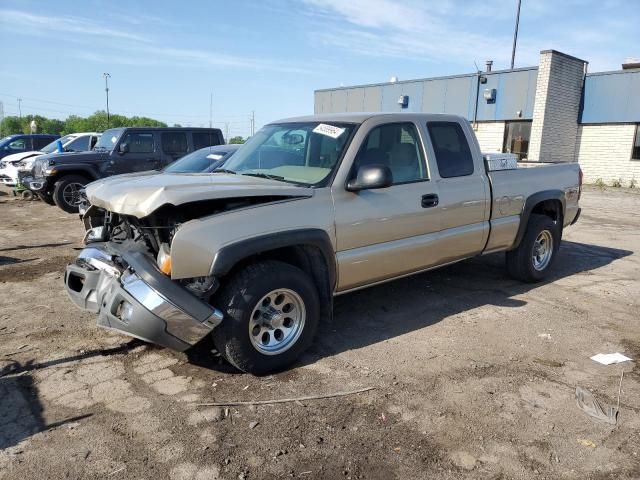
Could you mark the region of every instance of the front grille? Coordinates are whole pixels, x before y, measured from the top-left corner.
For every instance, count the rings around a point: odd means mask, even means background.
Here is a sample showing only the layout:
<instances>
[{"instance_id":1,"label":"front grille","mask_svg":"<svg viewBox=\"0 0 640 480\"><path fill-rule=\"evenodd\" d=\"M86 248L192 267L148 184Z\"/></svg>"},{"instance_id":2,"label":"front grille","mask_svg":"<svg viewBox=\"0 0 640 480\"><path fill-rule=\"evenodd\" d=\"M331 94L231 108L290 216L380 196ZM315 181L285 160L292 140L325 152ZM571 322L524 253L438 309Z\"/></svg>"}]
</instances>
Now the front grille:
<instances>
[{"instance_id":1,"label":"front grille","mask_svg":"<svg viewBox=\"0 0 640 480\"><path fill-rule=\"evenodd\" d=\"M35 162L33 168L33 174L35 178L41 177L42 173L42 162Z\"/></svg>"}]
</instances>

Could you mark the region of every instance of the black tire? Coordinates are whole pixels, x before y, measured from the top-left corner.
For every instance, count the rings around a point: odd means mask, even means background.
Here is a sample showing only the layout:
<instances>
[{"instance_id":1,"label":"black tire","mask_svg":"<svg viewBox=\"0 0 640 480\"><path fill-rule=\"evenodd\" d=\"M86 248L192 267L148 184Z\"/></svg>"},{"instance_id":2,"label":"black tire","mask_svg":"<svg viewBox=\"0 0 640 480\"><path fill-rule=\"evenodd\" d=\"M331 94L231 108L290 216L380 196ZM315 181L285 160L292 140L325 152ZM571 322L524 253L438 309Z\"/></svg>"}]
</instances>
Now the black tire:
<instances>
[{"instance_id":1,"label":"black tire","mask_svg":"<svg viewBox=\"0 0 640 480\"><path fill-rule=\"evenodd\" d=\"M266 261L248 266L234 275L216 297L213 303L225 313L224 320L213 332L213 341L220 354L230 363L241 371L258 375L281 370L293 363L312 343L320 317L320 305L318 292L312 280L305 272L287 263L276 261ZM297 340L293 340L288 348L280 353L270 355L262 353L252 343L249 330L252 313L264 296L278 289L287 289L296 293L302 301L306 314Z\"/></svg>"},{"instance_id":2,"label":"black tire","mask_svg":"<svg viewBox=\"0 0 640 480\"><path fill-rule=\"evenodd\" d=\"M91 181L82 175L66 175L59 179L55 184L53 194L53 200L57 206L66 212L71 213L78 213L79 209L77 204L74 204L66 199L64 194L66 188L74 184L82 185L83 188L85 186Z\"/></svg>"},{"instance_id":3,"label":"black tire","mask_svg":"<svg viewBox=\"0 0 640 480\"><path fill-rule=\"evenodd\" d=\"M23 190L21 194L21 197L23 200L30 201L34 200L34 195L32 191L28 190Z\"/></svg>"},{"instance_id":4,"label":"black tire","mask_svg":"<svg viewBox=\"0 0 640 480\"><path fill-rule=\"evenodd\" d=\"M525 233L519 245L516 249L506 252L506 264L509 275L515 279L525 282L532 283L541 281L545 278L554 262L560 245L561 235L561 226L556 222L546 215L531 214ZM540 236L546 236L543 232L547 232L552 241L552 246L549 248L551 256L546 263L540 264L534 257L534 253L536 246L536 242Z\"/></svg>"},{"instance_id":5,"label":"black tire","mask_svg":"<svg viewBox=\"0 0 640 480\"><path fill-rule=\"evenodd\" d=\"M49 195L45 193L37 193L36 195L40 200L49 205L54 206L56 205L52 197Z\"/></svg>"}]
</instances>

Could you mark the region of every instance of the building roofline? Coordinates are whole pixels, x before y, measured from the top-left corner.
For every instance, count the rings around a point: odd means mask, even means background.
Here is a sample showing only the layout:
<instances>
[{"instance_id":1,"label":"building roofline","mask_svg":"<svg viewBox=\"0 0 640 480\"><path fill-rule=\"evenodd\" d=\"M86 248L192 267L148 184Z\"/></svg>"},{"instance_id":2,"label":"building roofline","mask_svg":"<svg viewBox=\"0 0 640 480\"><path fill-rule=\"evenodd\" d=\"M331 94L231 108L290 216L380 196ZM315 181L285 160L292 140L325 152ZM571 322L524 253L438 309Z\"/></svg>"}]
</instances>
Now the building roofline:
<instances>
[{"instance_id":1,"label":"building roofline","mask_svg":"<svg viewBox=\"0 0 640 480\"><path fill-rule=\"evenodd\" d=\"M551 53L559 55L569 59L575 60L588 64L589 62L585 60L579 58L553 49L548 49L546 50L542 50L540 53L542 54Z\"/></svg>"},{"instance_id":2,"label":"building roofline","mask_svg":"<svg viewBox=\"0 0 640 480\"><path fill-rule=\"evenodd\" d=\"M457 78L474 77L478 75L478 72L473 73L461 74L435 77L421 78L391 82L381 82L377 83L353 85L341 87L336 87L317 89L313 92L320 92L342 90L357 88L372 87L389 85L404 84L429 81L443 80ZM525 67L510 69L498 70L494 70L490 72L479 72L481 74L487 76L506 73L515 72L538 70L538 66L532 66L530 67Z\"/></svg>"},{"instance_id":3,"label":"building roofline","mask_svg":"<svg viewBox=\"0 0 640 480\"><path fill-rule=\"evenodd\" d=\"M636 68L634 69L628 69L609 71L597 72L587 73L586 76L595 76L614 75L619 74L640 73L640 68Z\"/></svg>"}]
</instances>

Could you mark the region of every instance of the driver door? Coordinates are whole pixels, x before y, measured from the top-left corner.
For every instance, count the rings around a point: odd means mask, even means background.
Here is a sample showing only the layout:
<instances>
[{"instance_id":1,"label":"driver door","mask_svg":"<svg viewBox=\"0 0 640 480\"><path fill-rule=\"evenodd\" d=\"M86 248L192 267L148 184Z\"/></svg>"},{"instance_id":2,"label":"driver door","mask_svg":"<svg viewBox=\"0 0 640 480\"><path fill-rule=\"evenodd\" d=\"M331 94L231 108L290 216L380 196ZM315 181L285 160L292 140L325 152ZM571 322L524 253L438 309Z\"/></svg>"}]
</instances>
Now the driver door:
<instances>
[{"instance_id":1,"label":"driver door","mask_svg":"<svg viewBox=\"0 0 640 480\"><path fill-rule=\"evenodd\" d=\"M440 229L440 214L437 184L430 180L420 128L413 122L385 123L372 127L363 142L354 162L350 175L353 176L360 165L383 165L390 169L394 179L392 186L386 188L348 192L343 184L334 186L337 250L339 274L338 291L343 291L421 270L437 262L437 255L431 247Z\"/></svg>"}]
</instances>

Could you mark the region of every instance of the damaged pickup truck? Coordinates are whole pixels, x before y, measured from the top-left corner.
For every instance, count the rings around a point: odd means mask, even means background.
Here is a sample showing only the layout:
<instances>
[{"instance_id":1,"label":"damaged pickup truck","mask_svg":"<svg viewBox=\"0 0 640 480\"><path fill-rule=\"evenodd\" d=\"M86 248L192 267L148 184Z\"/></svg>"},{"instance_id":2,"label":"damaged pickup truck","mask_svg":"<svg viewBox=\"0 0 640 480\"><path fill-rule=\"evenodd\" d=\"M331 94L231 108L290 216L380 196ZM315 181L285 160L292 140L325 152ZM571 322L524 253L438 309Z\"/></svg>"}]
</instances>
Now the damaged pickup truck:
<instances>
[{"instance_id":1,"label":"damaged pickup truck","mask_svg":"<svg viewBox=\"0 0 640 480\"><path fill-rule=\"evenodd\" d=\"M312 116L277 121L262 128L219 170L208 173L152 173L103 179L87 185L86 193L91 206L84 216L86 247L66 270L65 281L69 297L80 307L98 314L98 325L179 351L186 350L210 334L220 354L239 369L256 375L283 368L292 363L311 343L319 323L331 318L333 296L488 253L506 251L506 267L511 276L526 282L542 281L556 258L564 227L578 220L582 175L577 163L520 165L508 158L491 159L482 155L471 125L464 118L448 115L379 113Z\"/></svg>"}]
</instances>

